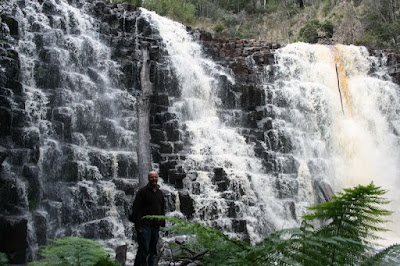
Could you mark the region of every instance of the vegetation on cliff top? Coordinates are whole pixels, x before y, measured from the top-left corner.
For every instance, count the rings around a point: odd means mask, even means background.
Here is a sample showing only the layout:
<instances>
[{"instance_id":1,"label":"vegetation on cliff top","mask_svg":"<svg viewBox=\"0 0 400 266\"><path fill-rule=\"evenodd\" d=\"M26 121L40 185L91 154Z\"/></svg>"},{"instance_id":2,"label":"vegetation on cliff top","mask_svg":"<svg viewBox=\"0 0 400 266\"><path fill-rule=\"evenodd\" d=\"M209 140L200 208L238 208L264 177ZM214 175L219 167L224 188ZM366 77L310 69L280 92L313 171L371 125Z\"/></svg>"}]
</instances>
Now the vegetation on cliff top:
<instances>
[{"instance_id":1,"label":"vegetation on cliff top","mask_svg":"<svg viewBox=\"0 0 400 266\"><path fill-rule=\"evenodd\" d=\"M374 48L389 48L399 50L400 34L400 0L256 0L128 0L137 5L142 5L148 9L153 10L161 14L190 25L210 31L222 36L229 37L250 38L273 42L286 43L297 41L328 43L339 43L364 45Z\"/></svg>"}]
</instances>

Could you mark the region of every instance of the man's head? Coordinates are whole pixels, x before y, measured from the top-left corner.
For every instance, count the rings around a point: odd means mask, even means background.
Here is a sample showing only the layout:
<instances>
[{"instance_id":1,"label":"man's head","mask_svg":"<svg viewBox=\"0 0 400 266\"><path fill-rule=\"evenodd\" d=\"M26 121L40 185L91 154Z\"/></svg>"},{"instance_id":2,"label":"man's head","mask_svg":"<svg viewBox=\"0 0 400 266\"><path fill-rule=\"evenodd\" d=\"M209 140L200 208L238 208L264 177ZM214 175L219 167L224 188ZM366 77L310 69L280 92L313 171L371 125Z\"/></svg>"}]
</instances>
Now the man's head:
<instances>
[{"instance_id":1,"label":"man's head","mask_svg":"<svg viewBox=\"0 0 400 266\"><path fill-rule=\"evenodd\" d=\"M156 187L158 182L158 173L155 171L150 171L148 174L148 179L149 183L152 187Z\"/></svg>"}]
</instances>

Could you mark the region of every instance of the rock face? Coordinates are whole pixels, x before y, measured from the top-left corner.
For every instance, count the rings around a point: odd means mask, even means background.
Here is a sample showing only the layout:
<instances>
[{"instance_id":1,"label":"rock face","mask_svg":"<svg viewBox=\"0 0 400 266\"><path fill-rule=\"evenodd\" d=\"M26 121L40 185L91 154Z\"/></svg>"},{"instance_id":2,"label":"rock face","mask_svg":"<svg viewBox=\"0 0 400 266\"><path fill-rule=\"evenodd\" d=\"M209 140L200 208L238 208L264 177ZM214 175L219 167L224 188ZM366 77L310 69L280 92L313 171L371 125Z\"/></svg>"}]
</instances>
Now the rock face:
<instances>
[{"instance_id":1,"label":"rock face","mask_svg":"<svg viewBox=\"0 0 400 266\"><path fill-rule=\"evenodd\" d=\"M0 252L6 252L11 263L21 264L36 258L38 245L46 244L48 239L73 235L109 241L112 247L112 242L129 241L132 234L131 226L125 215L129 209L138 186L138 158L136 153L137 137L137 96L141 93L140 70L142 66L141 47L149 47L151 56L150 65L159 58L158 43L148 35L152 33L145 21L139 19L140 13L135 6L127 4L111 4L103 2L75 1L69 5L61 1L28 1L1 3L2 13L0 21L0 194L1 201L0 216Z\"/></svg>"}]
</instances>

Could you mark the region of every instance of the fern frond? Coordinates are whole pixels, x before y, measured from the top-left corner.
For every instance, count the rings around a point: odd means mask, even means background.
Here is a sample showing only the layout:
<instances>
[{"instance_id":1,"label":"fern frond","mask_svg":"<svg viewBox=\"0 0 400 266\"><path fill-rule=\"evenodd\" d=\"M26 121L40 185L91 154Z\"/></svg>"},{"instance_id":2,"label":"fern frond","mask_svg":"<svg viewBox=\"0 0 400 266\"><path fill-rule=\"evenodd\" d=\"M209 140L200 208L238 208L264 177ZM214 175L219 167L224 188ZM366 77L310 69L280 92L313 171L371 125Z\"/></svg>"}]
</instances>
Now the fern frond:
<instances>
[{"instance_id":1,"label":"fern frond","mask_svg":"<svg viewBox=\"0 0 400 266\"><path fill-rule=\"evenodd\" d=\"M400 261L400 244L396 244L388 247L365 260L360 266L368 266L385 265L389 266L391 265L396 266L394 265L399 265Z\"/></svg>"}]
</instances>

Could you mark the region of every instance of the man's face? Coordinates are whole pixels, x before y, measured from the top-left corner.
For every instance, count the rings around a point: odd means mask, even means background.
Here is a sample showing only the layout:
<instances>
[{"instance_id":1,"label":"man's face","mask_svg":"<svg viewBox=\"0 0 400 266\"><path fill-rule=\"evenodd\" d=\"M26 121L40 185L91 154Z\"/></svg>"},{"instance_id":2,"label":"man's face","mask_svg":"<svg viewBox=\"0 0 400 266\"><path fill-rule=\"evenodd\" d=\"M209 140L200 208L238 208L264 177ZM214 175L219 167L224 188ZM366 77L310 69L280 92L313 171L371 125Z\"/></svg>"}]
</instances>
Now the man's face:
<instances>
[{"instance_id":1,"label":"man's face","mask_svg":"<svg viewBox=\"0 0 400 266\"><path fill-rule=\"evenodd\" d=\"M155 172L150 172L148 178L149 183L153 186L156 186L158 182L158 174Z\"/></svg>"}]
</instances>

